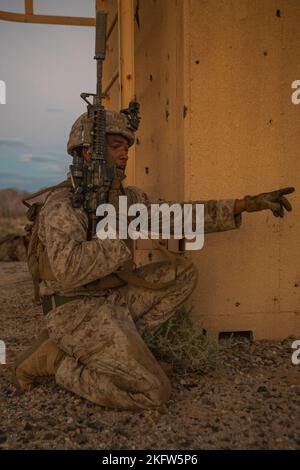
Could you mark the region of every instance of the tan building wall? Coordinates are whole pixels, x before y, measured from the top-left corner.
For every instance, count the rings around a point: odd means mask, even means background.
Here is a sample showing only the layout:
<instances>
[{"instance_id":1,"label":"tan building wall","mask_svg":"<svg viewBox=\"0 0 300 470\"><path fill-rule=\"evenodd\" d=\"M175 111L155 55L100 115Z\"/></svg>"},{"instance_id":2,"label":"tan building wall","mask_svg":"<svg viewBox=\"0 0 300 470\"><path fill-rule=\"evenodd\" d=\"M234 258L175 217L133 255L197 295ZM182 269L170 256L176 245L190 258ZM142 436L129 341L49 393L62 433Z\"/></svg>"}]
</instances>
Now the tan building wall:
<instances>
[{"instance_id":1,"label":"tan building wall","mask_svg":"<svg viewBox=\"0 0 300 470\"><path fill-rule=\"evenodd\" d=\"M300 68L296 59L300 51L300 4L296 1L275 1L271 0L253 1L202 1L192 0L184 3L186 10L185 20L187 64L185 83L189 112L185 138L185 158L189 158L190 170L186 177L186 196L195 199L200 195L205 198L239 197L291 185L297 186L300 173L300 162L297 154L300 138L295 132L300 122L300 109L291 103L291 82L300 76ZM223 331L250 330L258 337L280 337L290 334L300 334L300 291L299 287L300 266L299 243L299 192L293 196L294 212L283 220L277 220L269 213L243 214L243 226L239 231L207 236L204 249L196 256L199 267L201 280L195 296L195 314L210 329Z\"/></svg>"},{"instance_id":2,"label":"tan building wall","mask_svg":"<svg viewBox=\"0 0 300 470\"><path fill-rule=\"evenodd\" d=\"M291 104L291 83L300 77L299 55L300 51L300 2L294 0L140 0L137 15L140 27L135 23L135 72L136 94L141 104L142 120L136 148L135 184L155 195L174 200L234 198L291 185L298 186L300 172L299 145L300 106ZM212 336L225 331L252 331L255 338L277 338L300 334L299 189L292 197L294 212L282 220L275 219L271 213L244 214L241 230L206 235L204 248L192 256L200 272L198 287L193 297L194 316ZM111 94L111 104L116 103L117 85ZM110 0L111 8L117 3Z\"/></svg>"}]
</instances>

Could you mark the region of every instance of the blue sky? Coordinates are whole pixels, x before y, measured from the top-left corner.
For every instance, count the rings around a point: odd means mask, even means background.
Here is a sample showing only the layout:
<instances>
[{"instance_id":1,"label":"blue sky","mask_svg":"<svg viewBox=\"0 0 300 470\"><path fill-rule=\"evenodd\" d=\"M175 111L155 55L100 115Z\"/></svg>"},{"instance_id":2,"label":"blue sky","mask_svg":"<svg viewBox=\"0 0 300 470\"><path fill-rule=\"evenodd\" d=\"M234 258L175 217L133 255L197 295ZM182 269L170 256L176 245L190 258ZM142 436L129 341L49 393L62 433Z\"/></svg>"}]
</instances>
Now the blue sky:
<instances>
[{"instance_id":1,"label":"blue sky","mask_svg":"<svg viewBox=\"0 0 300 470\"><path fill-rule=\"evenodd\" d=\"M0 104L0 188L14 187L31 191L63 180L71 160L66 151L66 144L71 126L79 114L85 111L85 105L79 94L84 91L94 92L96 84L96 67L94 59L94 27L57 26L19 23L0 21L0 79L6 82L6 104ZM90 17L94 15L95 0L34 0L35 13ZM24 0L0 0L0 10L24 12Z\"/></svg>"}]
</instances>

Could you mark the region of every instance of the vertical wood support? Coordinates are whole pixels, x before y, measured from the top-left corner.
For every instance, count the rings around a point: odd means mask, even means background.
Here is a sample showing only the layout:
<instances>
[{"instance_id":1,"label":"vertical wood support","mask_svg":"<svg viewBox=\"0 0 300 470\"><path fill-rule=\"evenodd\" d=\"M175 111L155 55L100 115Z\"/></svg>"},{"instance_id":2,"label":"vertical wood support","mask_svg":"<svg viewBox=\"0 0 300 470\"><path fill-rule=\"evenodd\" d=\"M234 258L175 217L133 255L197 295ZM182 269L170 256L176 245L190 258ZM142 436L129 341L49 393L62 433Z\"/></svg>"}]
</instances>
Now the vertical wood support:
<instances>
[{"instance_id":1,"label":"vertical wood support","mask_svg":"<svg viewBox=\"0 0 300 470\"><path fill-rule=\"evenodd\" d=\"M34 14L33 11L33 0L25 0L25 14L33 15Z\"/></svg>"},{"instance_id":2,"label":"vertical wood support","mask_svg":"<svg viewBox=\"0 0 300 470\"><path fill-rule=\"evenodd\" d=\"M106 0L95 0L95 8L96 12L100 10L106 10Z\"/></svg>"},{"instance_id":3,"label":"vertical wood support","mask_svg":"<svg viewBox=\"0 0 300 470\"><path fill-rule=\"evenodd\" d=\"M135 76L134 69L134 9L133 0L118 0L118 15L119 45L119 83L120 97L119 95L120 108L124 108L128 106L129 101L135 98L135 85L134 80ZM129 158L126 172L127 175L126 184L135 184L135 149L131 147L129 154Z\"/></svg>"},{"instance_id":4,"label":"vertical wood support","mask_svg":"<svg viewBox=\"0 0 300 470\"><path fill-rule=\"evenodd\" d=\"M119 109L126 108L131 100L135 98L135 86L134 79L135 75L134 70L134 4L133 0L118 0L118 9L117 13L118 29L118 50L119 54L118 67L115 76L109 77L110 79L106 85L113 82L118 78L119 98ZM131 148L129 151L129 158L126 171L127 176L126 180L126 184L135 184L135 149ZM101 10L107 11L107 0L96 0L95 4L96 8L96 11ZM105 100L103 104L107 107L109 100ZM111 21L116 22L116 17Z\"/></svg>"},{"instance_id":5,"label":"vertical wood support","mask_svg":"<svg viewBox=\"0 0 300 470\"><path fill-rule=\"evenodd\" d=\"M108 9L107 4L107 0L95 0L95 11L97 14L97 11L106 11L106 13ZM104 63L104 67L103 74L104 80L105 78L105 63L106 65L109 59L108 56L108 51L107 42L106 44L106 59ZM104 107L107 108L109 107L109 97L105 98L104 98L102 102ZM102 89L104 94L105 90L105 86L103 86L108 84L106 83L102 83Z\"/></svg>"}]
</instances>

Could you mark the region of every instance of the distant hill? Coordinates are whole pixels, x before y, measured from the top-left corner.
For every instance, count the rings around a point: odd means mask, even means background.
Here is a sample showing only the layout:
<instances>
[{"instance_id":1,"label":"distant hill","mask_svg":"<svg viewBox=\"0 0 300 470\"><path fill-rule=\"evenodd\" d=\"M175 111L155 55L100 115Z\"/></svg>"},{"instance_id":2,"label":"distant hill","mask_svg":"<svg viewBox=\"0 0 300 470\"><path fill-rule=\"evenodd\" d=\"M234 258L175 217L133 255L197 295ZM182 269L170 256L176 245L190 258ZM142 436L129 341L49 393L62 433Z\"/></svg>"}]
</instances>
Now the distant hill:
<instances>
[{"instance_id":1,"label":"distant hill","mask_svg":"<svg viewBox=\"0 0 300 470\"><path fill-rule=\"evenodd\" d=\"M4 189L0 190L0 218L11 217L18 217L24 215L26 212L26 207L22 203L22 199L29 195L31 193L29 192L12 188Z\"/></svg>"}]
</instances>

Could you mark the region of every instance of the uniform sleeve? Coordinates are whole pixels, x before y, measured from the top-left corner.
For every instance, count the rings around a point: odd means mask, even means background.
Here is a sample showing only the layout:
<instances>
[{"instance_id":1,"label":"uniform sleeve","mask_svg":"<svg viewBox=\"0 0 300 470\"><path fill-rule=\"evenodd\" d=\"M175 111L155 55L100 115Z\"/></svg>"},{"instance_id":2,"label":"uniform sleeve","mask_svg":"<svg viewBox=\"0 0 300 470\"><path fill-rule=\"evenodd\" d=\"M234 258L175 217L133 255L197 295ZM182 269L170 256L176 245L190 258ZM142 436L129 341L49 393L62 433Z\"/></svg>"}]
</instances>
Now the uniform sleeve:
<instances>
[{"instance_id":1,"label":"uniform sleeve","mask_svg":"<svg viewBox=\"0 0 300 470\"><path fill-rule=\"evenodd\" d=\"M234 215L234 211L235 199L223 199L221 200L195 201L193 201L193 204L198 203L204 204L204 232L207 233L219 232L236 229L240 227L241 223L241 215Z\"/></svg>"},{"instance_id":2,"label":"uniform sleeve","mask_svg":"<svg viewBox=\"0 0 300 470\"><path fill-rule=\"evenodd\" d=\"M87 222L82 213L82 209L74 209L64 201L60 201L52 204L50 202L44 209L48 212L44 218L46 248L49 260L53 273L57 280L61 285L63 289L67 289L81 286L110 274L118 269L125 262L131 259L131 253L123 241L119 240L100 240L96 238L90 241L86 241L86 236Z\"/></svg>"},{"instance_id":3,"label":"uniform sleeve","mask_svg":"<svg viewBox=\"0 0 300 470\"><path fill-rule=\"evenodd\" d=\"M239 228L241 224L241 215L234 215L234 211L235 199L222 199L220 200L194 201L178 202L182 205L186 203L193 204L193 212L195 212L196 204L204 204L204 232L207 233L220 232ZM128 205L137 202L143 203L149 208L151 203L159 204L164 203L173 204L179 201L168 201L161 199L156 199L150 196L139 188L128 186L130 187L125 188L125 192L128 197ZM194 215L192 220L195 220Z\"/></svg>"}]
</instances>

